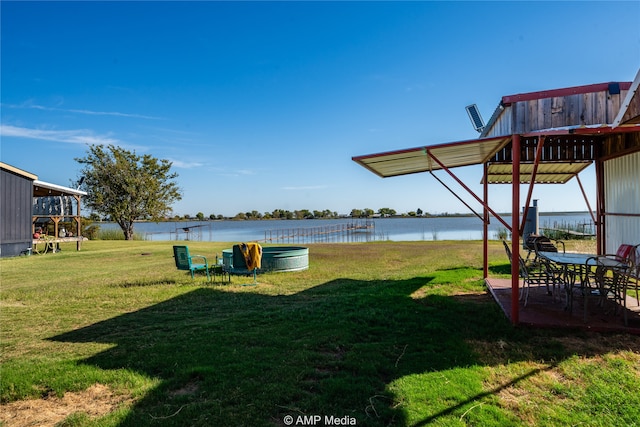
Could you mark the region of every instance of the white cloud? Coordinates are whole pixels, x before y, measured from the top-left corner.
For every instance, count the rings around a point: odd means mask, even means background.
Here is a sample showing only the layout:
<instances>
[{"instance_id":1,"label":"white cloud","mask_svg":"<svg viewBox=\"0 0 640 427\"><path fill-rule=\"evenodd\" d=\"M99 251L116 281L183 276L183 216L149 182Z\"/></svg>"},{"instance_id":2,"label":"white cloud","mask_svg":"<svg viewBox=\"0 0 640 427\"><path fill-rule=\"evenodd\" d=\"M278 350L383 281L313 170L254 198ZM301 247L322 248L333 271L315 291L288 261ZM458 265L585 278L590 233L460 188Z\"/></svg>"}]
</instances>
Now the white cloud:
<instances>
[{"instance_id":1,"label":"white cloud","mask_svg":"<svg viewBox=\"0 0 640 427\"><path fill-rule=\"evenodd\" d=\"M171 165L177 168L188 169L202 167L204 163L196 162L190 162L172 159L167 159L173 164Z\"/></svg>"},{"instance_id":2,"label":"white cloud","mask_svg":"<svg viewBox=\"0 0 640 427\"><path fill-rule=\"evenodd\" d=\"M117 145L123 145L119 140L107 135L95 135L92 131L84 129L74 130L52 130L34 129L19 127L8 125L0 125L0 135L3 137L12 137L33 139L60 142L73 144L106 145L110 144Z\"/></svg>"},{"instance_id":3,"label":"white cloud","mask_svg":"<svg viewBox=\"0 0 640 427\"><path fill-rule=\"evenodd\" d=\"M10 104L3 104L2 107L17 108L24 108L35 109L45 111L54 111L90 115L94 115L111 116L131 118L138 118L152 120L162 120L162 118L158 117L129 113L96 111L81 109L68 109L49 107L29 103L25 103L20 105Z\"/></svg>"}]
</instances>

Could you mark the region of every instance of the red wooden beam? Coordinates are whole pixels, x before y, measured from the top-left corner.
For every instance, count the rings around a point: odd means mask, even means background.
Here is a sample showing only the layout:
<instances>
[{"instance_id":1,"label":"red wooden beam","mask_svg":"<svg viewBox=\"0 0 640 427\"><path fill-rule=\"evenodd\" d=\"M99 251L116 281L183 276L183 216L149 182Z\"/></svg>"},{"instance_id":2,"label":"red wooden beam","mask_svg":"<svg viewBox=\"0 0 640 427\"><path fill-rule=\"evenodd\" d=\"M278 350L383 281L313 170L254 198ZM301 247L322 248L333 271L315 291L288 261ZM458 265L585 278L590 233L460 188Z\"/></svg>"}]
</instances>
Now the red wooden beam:
<instances>
[{"instance_id":1,"label":"red wooden beam","mask_svg":"<svg viewBox=\"0 0 640 427\"><path fill-rule=\"evenodd\" d=\"M578 174L575 175L575 176L580 188L585 201L588 208L589 213L593 221L595 226L597 226L597 221L595 217L591 207L589 203L588 198L582 184Z\"/></svg>"},{"instance_id":2,"label":"red wooden beam","mask_svg":"<svg viewBox=\"0 0 640 427\"><path fill-rule=\"evenodd\" d=\"M481 204L506 227L511 231L511 227L500 215L496 213L482 200L466 185L447 167L427 148L427 154L445 171L461 186L473 197Z\"/></svg>"},{"instance_id":3,"label":"red wooden beam","mask_svg":"<svg viewBox=\"0 0 640 427\"><path fill-rule=\"evenodd\" d=\"M536 150L533 169L531 175L529 188L525 205L524 210L522 222L520 228L520 234L522 234L524 230L524 225L528 214L529 206L531 199L536 177L538 168L540 161L542 152L542 148L544 144L545 136L538 137L538 144Z\"/></svg>"},{"instance_id":4,"label":"red wooden beam","mask_svg":"<svg viewBox=\"0 0 640 427\"><path fill-rule=\"evenodd\" d=\"M600 84L595 84L563 88L551 90L532 92L506 96L502 97L502 104L507 105L511 104L515 102L524 101L535 100L554 97L561 97L579 94L593 93L594 92L608 91L611 83L598 83ZM633 82L623 82L615 83L613 84L618 84L621 90L628 90L631 86Z\"/></svg>"}]
</instances>

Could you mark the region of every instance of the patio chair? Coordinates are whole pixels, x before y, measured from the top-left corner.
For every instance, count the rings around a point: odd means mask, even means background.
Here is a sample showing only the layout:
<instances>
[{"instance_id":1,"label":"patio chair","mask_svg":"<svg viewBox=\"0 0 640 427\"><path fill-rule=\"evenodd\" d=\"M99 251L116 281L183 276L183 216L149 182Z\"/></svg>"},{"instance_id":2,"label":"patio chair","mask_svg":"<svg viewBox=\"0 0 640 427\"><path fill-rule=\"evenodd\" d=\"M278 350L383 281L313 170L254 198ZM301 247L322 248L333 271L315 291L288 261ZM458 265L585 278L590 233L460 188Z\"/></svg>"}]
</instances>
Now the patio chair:
<instances>
[{"instance_id":1,"label":"patio chair","mask_svg":"<svg viewBox=\"0 0 640 427\"><path fill-rule=\"evenodd\" d=\"M538 286L545 285L548 294L551 295L553 294L549 288L549 283L554 280L548 273L545 266L539 263L527 263L518 253L519 275L522 279L522 288L519 299L522 301L524 298L524 306L526 307L528 303L529 292L531 285ZM511 250L507 242L503 240L502 241L510 263L513 263L513 258ZM554 283L554 290L555 288L555 280Z\"/></svg>"},{"instance_id":2,"label":"patio chair","mask_svg":"<svg viewBox=\"0 0 640 427\"><path fill-rule=\"evenodd\" d=\"M258 271L261 267L262 253L262 247L256 243L242 243L233 246L232 251L233 249L231 264L224 267L225 271L229 276L230 281L230 274L237 275L243 275L248 276L253 275L254 281L249 285L257 285L257 275Z\"/></svg>"},{"instance_id":3,"label":"patio chair","mask_svg":"<svg viewBox=\"0 0 640 427\"><path fill-rule=\"evenodd\" d=\"M173 246L173 250L175 263L178 270L185 270L190 271L192 279L194 278L194 273L198 271L205 271L208 280L211 280L209 269L209 265L206 257L201 255L190 255L188 246ZM198 262L194 262L194 258L200 261Z\"/></svg>"},{"instance_id":4,"label":"patio chair","mask_svg":"<svg viewBox=\"0 0 640 427\"><path fill-rule=\"evenodd\" d=\"M632 263L628 273L628 280L626 284L626 289L634 289L636 294L636 299L640 305L639 293L640 277L640 245L621 244L618 248L615 254L609 254L601 255L601 257L617 260L625 264ZM593 278L594 275L592 271L588 278ZM591 262L594 262L598 257L594 257Z\"/></svg>"},{"instance_id":5,"label":"patio chair","mask_svg":"<svg viewBox=\"0 0 640 427\"><path fill-rule=\"evenodd\" d=\"M635 267L634 263L630 259L621 258L616 255L601 255L590 258L587 262L587 265L592 265L596 268L591 270L590 276L589 287L585 287L583 294L585 299L584 304L584 320L586 323L587 311L587 300L591 297L597 297L603 307L607 301L613 302L613 311L616 315L619 306L622 309L625 327L628 325L626 302L626 293L630 278L630 274L634 271Z\"/></svg>"},{"instance_id":6,"label":"patio chair","mask_svg":"<svg viewBox=\"0 0 640 427\"><path fill-rule=\"evenodd\" d=\"M559 248L562 247L562 253L565 253L565 245L563 241L549 238L541 235L542 236L536 236L532 241L534 250L536 254L536 258L538 257L538 253L542 251L545 252L559 252Z\"/></svg>"},{"instance_id":7,"label":"patio chair","mask_svg":"<svg viewBox=\"0 0 640 427\"><path fill-rule=\"evenodd\" d=\"M627 287L631 289L635 289L636 299L640 307L639 289L640 285L640 244L634 246L627 244L621 244L616 252L615 257L622 260L628 259L633 263L633 267L629 273L629 281Z\"/></svg>"}]
</instances>

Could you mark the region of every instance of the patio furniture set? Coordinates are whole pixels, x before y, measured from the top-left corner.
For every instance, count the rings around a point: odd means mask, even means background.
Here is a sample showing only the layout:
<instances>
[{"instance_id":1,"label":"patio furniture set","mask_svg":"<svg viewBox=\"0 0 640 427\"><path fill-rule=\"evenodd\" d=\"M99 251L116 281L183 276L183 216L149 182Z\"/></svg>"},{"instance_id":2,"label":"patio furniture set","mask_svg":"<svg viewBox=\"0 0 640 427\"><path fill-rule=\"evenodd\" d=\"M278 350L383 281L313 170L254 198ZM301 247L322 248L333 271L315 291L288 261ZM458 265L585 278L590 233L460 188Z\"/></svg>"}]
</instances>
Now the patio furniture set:
<instances>
[{"instance_id":1,"label":"patio furniture set","mask_svg":"<svg viewBox=\"0 0 640 427\"><path fill-rule=\"evenodd\" d=\"M206 256L202 255L191 254L188 247L184 245L177 245L173 246L173 250L175 263L178 270L186 270L190 272L192 278L194 278L196 272L204 272L208 280L215 279L215 275L220 275L224 282L225 275L229 282L231 274L240 275L253 275L255 285L257 270L261 267L262 247L256 243L242 243L233 246L234 259L232 264L227 265L223 262L223 258L216 256L215 264L210 264Z\"/></svg>"},{"instance_id":2,"label":"patio furniture set","mask_svg":"<svg viewBox=\"0 0 640 427\"><path fill-rule=\"evenodd\" d=\"M584 311L583 320L587 322L589 300L592 300L607 313L617 314L621 311L626 327L628 323L627 295L628 291L635 291L635 304L640 306L639 292L640 278L640 245L622 244L615 254L600 255L585 253L569 253L565 251L564 243L541 236L533 236L525 242L525 248L530 251L526 258L518 257L520 274L522 281L520 299L526 307L529 297L529 292L532 287L544 287L554 303L559 299L564 303L564 309L570 313L573 309L574 299L582 298ZM503 241L508 256L511 262L513 257L508 245Z\"/></svg>"}]
</instances>

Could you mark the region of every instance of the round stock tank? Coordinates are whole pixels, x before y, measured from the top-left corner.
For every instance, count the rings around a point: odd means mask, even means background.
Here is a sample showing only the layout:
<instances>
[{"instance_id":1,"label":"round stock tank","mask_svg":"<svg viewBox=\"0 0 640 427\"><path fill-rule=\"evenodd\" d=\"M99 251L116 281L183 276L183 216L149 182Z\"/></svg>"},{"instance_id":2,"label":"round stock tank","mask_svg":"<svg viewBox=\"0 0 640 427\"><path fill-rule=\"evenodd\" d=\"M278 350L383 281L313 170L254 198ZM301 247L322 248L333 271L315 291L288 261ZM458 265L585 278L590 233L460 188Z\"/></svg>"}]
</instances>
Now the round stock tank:
<instances>
[{"instance_id":1,"label":"round stock tank","mask_svg":"<svg viewBox=\"0 0 640 427\"><path fill-rule=\"evenodd\" d=\"M307 247L293 246L272 246L270 247L262 247L262 252L261 267L257 272L285 272L300 271L308 269L309 263L308 258L309 250ZM223 252L223 263L227 266L233 265L233 249L225 249Z\"/></svg>"}]
</instances>

